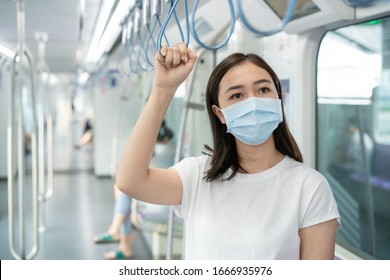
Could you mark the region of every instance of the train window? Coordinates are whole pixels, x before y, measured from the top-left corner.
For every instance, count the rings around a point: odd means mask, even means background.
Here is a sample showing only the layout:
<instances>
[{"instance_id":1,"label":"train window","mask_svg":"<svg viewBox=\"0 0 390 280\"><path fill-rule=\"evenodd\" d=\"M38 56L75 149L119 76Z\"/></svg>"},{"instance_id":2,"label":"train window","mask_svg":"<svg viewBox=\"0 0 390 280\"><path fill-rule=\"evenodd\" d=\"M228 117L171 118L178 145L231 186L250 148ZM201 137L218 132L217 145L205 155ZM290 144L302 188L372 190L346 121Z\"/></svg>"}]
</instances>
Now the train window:
<instances>
[{"instance_id":1,"label":"train window","mask_svg":"<svg viewBox=\"0 0 390 280\"><path fill-rule=\"evenodd\" d=\"M337 234L337 243L366 258L367 254L373 258L382 259L390 259L390 109L390 35L388 31L390 26L390 17L338 29L328 32L321 43L318 56L317 77L317 168L327 177L338 203L343 225Z\"/></svg>"}]
</instances>

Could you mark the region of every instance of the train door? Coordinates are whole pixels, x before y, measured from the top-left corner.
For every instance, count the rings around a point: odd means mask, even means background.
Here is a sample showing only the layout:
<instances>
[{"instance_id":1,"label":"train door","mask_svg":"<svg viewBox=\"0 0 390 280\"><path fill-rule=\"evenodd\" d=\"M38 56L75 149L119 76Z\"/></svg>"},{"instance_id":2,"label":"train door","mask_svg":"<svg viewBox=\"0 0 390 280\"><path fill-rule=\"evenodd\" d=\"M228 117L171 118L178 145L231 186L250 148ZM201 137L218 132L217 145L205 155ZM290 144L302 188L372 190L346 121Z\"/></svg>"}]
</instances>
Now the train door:
<instances>
[{"instance_id":1,"label":"train door","mask_svg":"<svg viewBox=\"0 0 390 280\"><path fill-rule=\"evenodd\" d=\"M319 50L317 72L317 167L327 178L334 192L342 219L342 226L337 235L338 243L363 258L390 259L390 90L390 82L389 78L390 66L389 54L390 46L389 36L390 18L381 18L329 31L322 40Z\"/></svg>"}]
</instances>

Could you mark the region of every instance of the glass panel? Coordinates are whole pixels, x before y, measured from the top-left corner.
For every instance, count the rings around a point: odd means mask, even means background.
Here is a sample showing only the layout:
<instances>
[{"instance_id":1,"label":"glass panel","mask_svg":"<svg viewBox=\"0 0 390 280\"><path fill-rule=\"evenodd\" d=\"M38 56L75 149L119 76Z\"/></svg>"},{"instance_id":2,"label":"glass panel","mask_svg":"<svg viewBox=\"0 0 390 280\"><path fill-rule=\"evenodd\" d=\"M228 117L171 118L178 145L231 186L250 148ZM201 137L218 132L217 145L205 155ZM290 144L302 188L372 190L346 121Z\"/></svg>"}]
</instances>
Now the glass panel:
<instances>
[{"instance_id":1,"label":"glass panel","mask_svg":"<svg viewBox=\"0 0 390 280\"><path fill-rule=\"evenodd\" d=\"M337 242L363 256L367 254L377 259L390 259L390 144L389 137L390 89L388 75L390 67L388 54L390 49L389 36L386 32L390 19L384 19L352 26L328 32L321 43L318 59L317 78L317 140L317 167L328 179L336 198L341 216L342 226L337 235Z\"/></svg>"}]
</instances>

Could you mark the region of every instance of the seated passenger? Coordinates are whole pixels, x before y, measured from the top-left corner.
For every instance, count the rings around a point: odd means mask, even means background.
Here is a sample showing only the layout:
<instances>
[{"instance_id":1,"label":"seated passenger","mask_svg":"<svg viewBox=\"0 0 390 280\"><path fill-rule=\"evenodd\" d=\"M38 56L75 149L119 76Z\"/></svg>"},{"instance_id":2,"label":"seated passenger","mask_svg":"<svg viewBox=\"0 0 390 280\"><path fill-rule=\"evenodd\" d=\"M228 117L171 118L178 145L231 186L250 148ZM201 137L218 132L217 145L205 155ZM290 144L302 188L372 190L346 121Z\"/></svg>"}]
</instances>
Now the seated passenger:
<instances>
[{"instance_id":1,"label":"seated passenger","mask_svg":"<svg viewBox=\"0 0 390 280\"><path fill-rule=\"evenodd\" d=\"M165 144L170 141L173 137L173 133L170 128L166 126L165 120L163 120L162 124L161 124L157 138L157 143L164 144Z\"/></svg>"},{"instance_id":2,"label":"seated passenger","mask_svg":"<svg viewBox=\"0 0 390 280\"><path fill-rule=\"evenodd\" d=\"M114 214L110 227L107 231L94 237L94 242L97 244L119 242L119 248L114 251L107 252L104 257L111 260L116 259L121 260L133 258L132 248L135 234L131 220L131 212L132 198L121 192L114 184L114 195L115 199ZM171 129L166 124L164 120L160 128L157 138L156 148L157 150L157 145L165 145L172 139L174 135Z\"/></svg>"},{"instance_id":3,"label":"seated passenger","mask_svg":"<svg viewBox=\"0 0 390 280\"><path fill-rule=\"evenodd\" d=\"M75 148L79 149L80 148L87 144L92 142L93 130L92 123L90 119L91 118L87 118L85 122L83 130L83 134L79 140L75 145Z\"/></svg>"},{"instance_id":4,"label":"seated passenger","mask_svg":"<svg viewBox=\"0 0 390 280\"><path fill-rule=\"evenodd\" d=\"M133 227L131 221L131 211L132 199L128 196L123 193L114 185L115 206L113 219L109 228L106 232L94 237L94 242L97 244L110 243L115 242L119 242L119 248L114 251L107 252L104 256L107 259L119 259L117 260L131 259L133 254L132 253L132 246L134 238L134 233Z\"/></svg>"},{"instance_id":5,"label":"seated passenger","mask_svg":"<svg viewBox=\"0 0 390 280\"><path fill-rule=\"evenodd\" d=\"M351 171L356 172L363 173L365 169L364 157L367 162L367 166L370 166L373 150L374 145L372 140L368 133L364 132L363 135L364 143L365 155L363 155L363 149L361 141L360 131L358 121L356 118L351 118L348 123L347 132L347 143L346 143L344 159L340 166L347 171Z\"/></svg>"}]
</instances>

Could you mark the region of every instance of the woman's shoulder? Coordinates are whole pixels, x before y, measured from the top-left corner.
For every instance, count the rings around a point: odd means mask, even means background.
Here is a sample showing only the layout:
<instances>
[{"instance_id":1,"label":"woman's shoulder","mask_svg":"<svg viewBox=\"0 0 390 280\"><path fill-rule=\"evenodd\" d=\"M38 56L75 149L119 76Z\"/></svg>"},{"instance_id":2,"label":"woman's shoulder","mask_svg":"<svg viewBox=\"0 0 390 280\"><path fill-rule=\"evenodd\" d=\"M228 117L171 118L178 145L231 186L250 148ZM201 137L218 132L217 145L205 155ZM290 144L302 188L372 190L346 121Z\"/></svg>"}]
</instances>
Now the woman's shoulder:
<instances>
[{"instance_id":1,"label":"woman's shoulder","mask_svg":"<svg viewBox=\"0 0 390 280\"><path fill-rule=\"evenodd\" d=\"M187 169L203 169L209 164L210 160L211 157L208 155L201 155L199 156L194 156L186 157L179 162L173 167L177 166L184 167Z\"/></svg>"},{"instance_id":2,"label":"woman's shoulder","mask_svg":"<svg viewBox=\"0 0 390 280\"><path fill-rule=\"evenodd\" d=\"M183 185L183 189L189 188L193 188L194 186L198 186L201 180L204 176L205 172L207 169L209 158L210 157L206 155L197 156L187 157L183 159L172 167L179 175L182 181Z\"/></svg>"},{"instance_id":3,"label":"woman's shoulder","mask_svg":"<svg viewBox=\"0 0 390 280\"><path fill-rule=\"evenodd\" d=\"M211 156L204 154L203 155L197 156L193 156L185 158L182 160L186 160L191 163L200 166L204 166L208 164L209 164L210 160L211 160Z\"/></svg>"},{"instance_id":4,"label":"woman's shoulder","mask_svg":"<svg viewBox=\"0 0 390 280\"><path fill-rule=\"evenodd\" d=\"M296 161L295 159L288 157L287 158L287 169L290 169L291 173L299 177L303 180L312 183L310 184L315 183L319 184L323 182L327 182L327 181L323 174L322 174L317 170L316 169L311 167L304 163Z\"/></svg>"}]
</instances>

